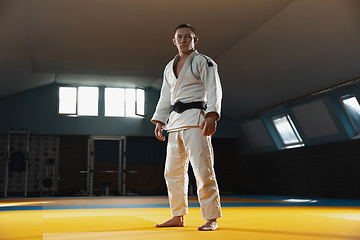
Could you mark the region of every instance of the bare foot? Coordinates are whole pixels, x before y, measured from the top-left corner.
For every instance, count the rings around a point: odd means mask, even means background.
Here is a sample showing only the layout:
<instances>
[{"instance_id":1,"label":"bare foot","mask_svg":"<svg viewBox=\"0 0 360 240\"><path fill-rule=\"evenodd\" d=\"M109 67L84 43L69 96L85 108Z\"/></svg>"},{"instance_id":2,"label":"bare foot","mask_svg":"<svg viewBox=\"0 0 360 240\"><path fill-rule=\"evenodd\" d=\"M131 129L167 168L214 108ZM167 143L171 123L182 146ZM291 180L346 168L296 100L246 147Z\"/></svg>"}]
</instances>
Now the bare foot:
<instances>
[{"instance_id":1,"label":"bare foot","mask_svg":"<svg viewBox=\"0 0 360 240\"><path fill-rule=\"evenodd\" d=\"M156 227L183 227L185 226L183 216L174 216L174 217L165 222L161 224L156 224L155 228Z\"/></svg>"},{"instance_id":2,"label":"bare foot","mask_svg":"<svg viewBox=\"0 0 360 240\"><path fill-rule=\"evenodd\" d=\"M217 220L218 219L209 219L211 220L207 220L207 222L203 225L199 227L198 228L199 231L214 231L218 229Z\"/></svg>"}]
</instances>

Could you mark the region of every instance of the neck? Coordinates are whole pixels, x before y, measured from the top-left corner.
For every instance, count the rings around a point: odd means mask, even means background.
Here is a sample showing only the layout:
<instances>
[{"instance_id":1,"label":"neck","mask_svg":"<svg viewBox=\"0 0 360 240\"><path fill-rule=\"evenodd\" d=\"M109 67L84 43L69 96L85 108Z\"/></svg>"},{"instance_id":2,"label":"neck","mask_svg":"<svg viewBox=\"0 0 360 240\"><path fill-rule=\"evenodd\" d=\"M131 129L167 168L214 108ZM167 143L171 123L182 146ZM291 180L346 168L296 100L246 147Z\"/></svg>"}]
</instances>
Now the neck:
<instances>
[{"instance_id":1,"label":"neck","mask_svg":"<svg viewBox=\"0 0 360 240\"><path fill-rule=\"evenodd\" d=\"M191 49L191 50L185 52L181 51L179 51L179 57L182 58L187 58L191 53L195 51L195 49Z\"/></svg>"}]
</instances>

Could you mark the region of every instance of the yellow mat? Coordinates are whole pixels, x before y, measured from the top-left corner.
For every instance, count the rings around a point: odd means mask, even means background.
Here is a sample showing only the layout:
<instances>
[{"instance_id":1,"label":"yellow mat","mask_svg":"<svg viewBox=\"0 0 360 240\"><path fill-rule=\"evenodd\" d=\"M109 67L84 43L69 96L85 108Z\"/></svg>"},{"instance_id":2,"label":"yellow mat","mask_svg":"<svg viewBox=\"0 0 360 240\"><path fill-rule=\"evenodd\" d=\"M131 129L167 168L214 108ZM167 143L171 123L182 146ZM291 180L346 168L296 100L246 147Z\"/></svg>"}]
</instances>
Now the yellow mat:
<instances>
[{"instance_id":1,"label":"yellow mat","mask_svg":"<svg viewBox=\"0 0 360 240\"><path fill-rule=\"evenodd\" d=\"M200 208L189 208L189 214L185 216L186 227L182 228L155 228L154 224L163 222L170 218L170 212L168 208L110 209L53 210L27 211L6 211L0 212L0 240L9 240L27 239L36 240L53 240L82 239L86 240L129 239L137 239L154 240L165 239L174 240L178 239L185 240L194 239L198 240L229 239L252 240L256 239L297 240L348 239L360 239L360 208L352 207L226 207L222 209L224 217L218 220L219 230L212 232L198 232L196 228L204 223L200 218Z\"/></svg>"}]
</instances>

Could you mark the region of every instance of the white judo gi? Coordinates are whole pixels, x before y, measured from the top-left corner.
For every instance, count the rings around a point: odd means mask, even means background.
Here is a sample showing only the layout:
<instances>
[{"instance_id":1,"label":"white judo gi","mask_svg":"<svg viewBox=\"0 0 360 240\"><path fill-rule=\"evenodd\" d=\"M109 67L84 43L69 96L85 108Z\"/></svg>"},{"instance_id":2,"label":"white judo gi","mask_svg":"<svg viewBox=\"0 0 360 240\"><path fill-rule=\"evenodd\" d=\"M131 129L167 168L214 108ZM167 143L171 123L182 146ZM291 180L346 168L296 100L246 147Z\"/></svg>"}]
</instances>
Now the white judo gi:
<instances>
[{"instance_id":1,"label":"white judo gi","mask_svg":"<svg viewBox=\"0 0 360 240\"><path fill-rule=\"evenodd\" d=\"M187 171L190 160L196 180L199 201L201 206L201 215L203 219L214 219L222 216L220 202L220 197L213 166L214 162L213 151L211 141L211 136L204 136L201 127L207 113L212 112L217 112L220 119L222 91L216 63L211 59L195 51L188 57L177 79L173 67L178 59L178 55L165 67L164 76L160 97L154 114L151 120L155 125L157 121L165 123L164 129L168 131L168 136L167 155L164 174L167 185L170 205L173 216L180 216L188 213L188 200L187 196L188 188L188 176ZM207 105L207 110L193 108L180 113L173 111L170 114L170 105L174 105L178 100L184 103L204 101Z\"/></svg>"}]
</instances>

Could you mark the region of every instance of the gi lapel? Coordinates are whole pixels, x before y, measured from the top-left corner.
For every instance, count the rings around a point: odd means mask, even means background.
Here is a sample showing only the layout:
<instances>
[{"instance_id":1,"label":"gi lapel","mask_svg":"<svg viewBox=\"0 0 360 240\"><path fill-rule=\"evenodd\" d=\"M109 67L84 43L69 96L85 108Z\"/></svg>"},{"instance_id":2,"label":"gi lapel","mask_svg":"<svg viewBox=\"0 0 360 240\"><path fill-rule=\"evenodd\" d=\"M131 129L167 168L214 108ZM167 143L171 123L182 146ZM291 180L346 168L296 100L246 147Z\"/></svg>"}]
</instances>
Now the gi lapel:
<instances>
[{"instance_id":1,"label":"gi lapel","mask_svg":"<svg viewBox=\"0 0 360 240\"><path fill-rule=\"evenodd\" d=\"M174 102L177 94L178 89L180 86L183 79L184 78L188 68L191 66L193 58L196 56L197 52L195 49L195 51L191 53L184 64L184 65L181 70L177 80L176 80L171 96L171 100L172 104L176 103ZM174 71L174 68L172 68L172 71Z\"/></svg>"}]
</instances>

